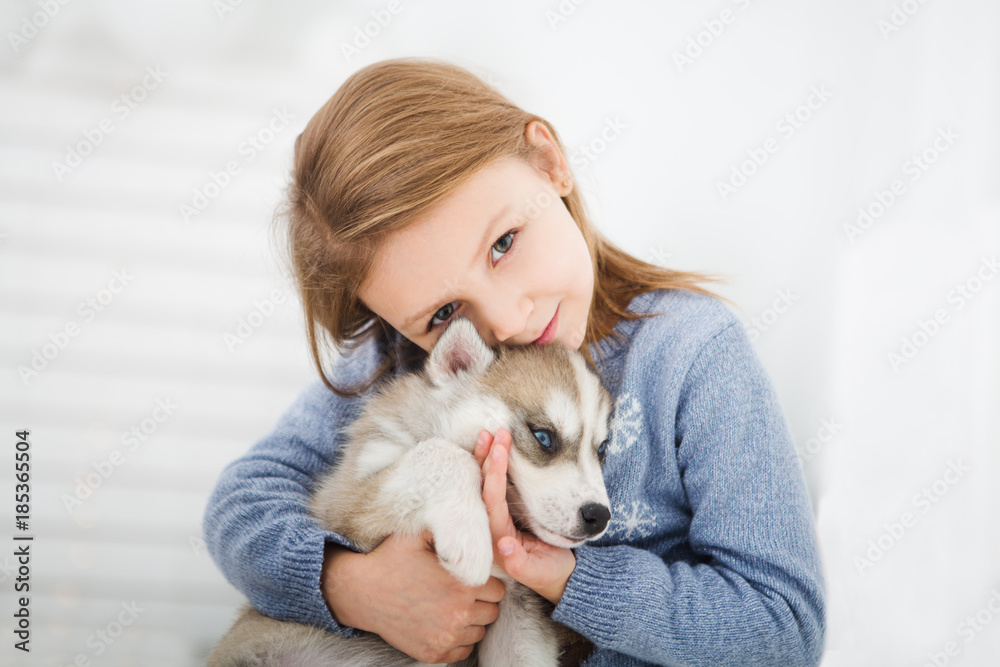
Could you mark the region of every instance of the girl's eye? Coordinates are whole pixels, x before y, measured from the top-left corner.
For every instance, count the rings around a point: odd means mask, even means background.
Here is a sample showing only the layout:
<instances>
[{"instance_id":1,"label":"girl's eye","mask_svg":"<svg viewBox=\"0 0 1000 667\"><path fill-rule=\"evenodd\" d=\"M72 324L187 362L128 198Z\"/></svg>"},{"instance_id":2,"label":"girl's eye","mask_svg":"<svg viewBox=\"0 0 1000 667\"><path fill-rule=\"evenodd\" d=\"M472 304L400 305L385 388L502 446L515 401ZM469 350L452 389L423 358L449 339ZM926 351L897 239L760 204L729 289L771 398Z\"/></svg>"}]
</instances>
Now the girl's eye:
<instances>
[{"instance_id":1,"label":"girl's eye","mask_svg":"<svg viewBox=\"0 0 1000 667\"><path fill-rule=\"evenodd\" d=\"M453 312L454 308L453 304L449 303L444 306L436 312L429 322L428 331L438 324L435 320L440 316L443 322L447 320Z\"/></svg>"},{"instance_id":2,"label":"girl's eye","mask_svg":"<svg viewBox=\"0 0 1000 667\"><path fill-rule=\"evenodd\" d=\"M498 239L492 246L492 250L499 252L502 255L507 253L513 245L513 238L516 232L510 230ZM499 261L498 257L493 261Z\"/></svg>"},{"instance_id":3,"label":"girl's eye","mask_svg":"<svg viewBox=\"0 0 1000 667\"><path fill-rule=\"evenodd\" d=\"M495 264L500 259L497 257L493 257L492 252L498 252L503 255L510 251L514 242L514 237L518 232L515 230L509 230L496 241L491 248L491 258ZM428 323L427 331L430 332L434 327L447 321L455 309L453 304L449 303L437 311ZM440 321L437 320L440 316Z\"/></svg>"}]
</instances>

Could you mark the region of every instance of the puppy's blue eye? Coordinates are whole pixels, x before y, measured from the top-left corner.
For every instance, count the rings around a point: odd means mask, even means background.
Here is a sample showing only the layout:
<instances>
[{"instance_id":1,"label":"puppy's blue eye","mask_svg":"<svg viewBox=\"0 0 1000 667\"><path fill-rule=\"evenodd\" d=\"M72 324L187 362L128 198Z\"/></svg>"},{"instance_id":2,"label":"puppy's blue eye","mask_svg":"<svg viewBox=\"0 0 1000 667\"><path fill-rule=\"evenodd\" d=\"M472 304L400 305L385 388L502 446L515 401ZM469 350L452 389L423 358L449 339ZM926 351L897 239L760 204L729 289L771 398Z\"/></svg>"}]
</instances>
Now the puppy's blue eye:
<instances>
[{"instance_id":1,"label":"puppy's blue eye","mask_svg":"<svg viewBox=\"0 0 1000 667\"><path fill-rule=\"evenodd\" d=\"M608 443L608 441L606 438L599 446L597 453L600 458L602 458L605 456Z\"/></svg>"},{"instance_id":2,"label":"puppy's blue eye","mask_svg":"<svg viewBox=\"0 0 1000 667\"><path fill-rule=\"evenodd\" d=\"M552 445L551 436L548 431L542 430L535 430L531 431L538 441L543 447L548 448Z\"/></svg>"}]
</instances>

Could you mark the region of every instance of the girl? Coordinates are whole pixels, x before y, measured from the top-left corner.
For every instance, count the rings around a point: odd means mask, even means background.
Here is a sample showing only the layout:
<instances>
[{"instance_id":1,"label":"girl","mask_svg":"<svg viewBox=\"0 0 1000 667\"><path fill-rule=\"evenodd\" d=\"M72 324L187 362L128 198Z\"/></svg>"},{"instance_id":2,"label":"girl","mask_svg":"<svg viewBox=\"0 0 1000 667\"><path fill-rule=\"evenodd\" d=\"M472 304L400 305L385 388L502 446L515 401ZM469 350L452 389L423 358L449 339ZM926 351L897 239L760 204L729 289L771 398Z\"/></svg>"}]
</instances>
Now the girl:
<instances>
[{"instance_id":1,"label":"girl","mask_svg":"<svg viewBox=\"0 0 1000 667\"><path fill-rule=\"evenodd\" d=\"M555 604L553 618L589 639L587 665L817 665L823 650L825 588L805 481L775 392L739 321L714 294L697 284L707 276L663 269L631 257L604 238L589 220L557 134L548 122L517 107L475 76L455 66L431 60L395 59L370 65L352 75L310 121L297 140L287 211L289 252L303 303L312 356L321 377L284 414L274 432L224 469L203 520L206 544L225 576L264 614L352 636L366 629L424 663L452 662L468 656L496 616L504 585L494 578L480 588L463 588L439 565L428 536L391 536L370 554L362 554L344 537L322 530L306 509L316 479L337 461L340 432L381 380L418 369L455 313L468 317L489 345L557 344L580 350L616 400L615 420L604 467L613 518L605 537L572 551L546 546L512 526L504 499L509 432L483 433L474 451L484 470L484 492L499 566ZM324 340L339 349L329 378L319 351Z\"/></svg>"}]
</instances>

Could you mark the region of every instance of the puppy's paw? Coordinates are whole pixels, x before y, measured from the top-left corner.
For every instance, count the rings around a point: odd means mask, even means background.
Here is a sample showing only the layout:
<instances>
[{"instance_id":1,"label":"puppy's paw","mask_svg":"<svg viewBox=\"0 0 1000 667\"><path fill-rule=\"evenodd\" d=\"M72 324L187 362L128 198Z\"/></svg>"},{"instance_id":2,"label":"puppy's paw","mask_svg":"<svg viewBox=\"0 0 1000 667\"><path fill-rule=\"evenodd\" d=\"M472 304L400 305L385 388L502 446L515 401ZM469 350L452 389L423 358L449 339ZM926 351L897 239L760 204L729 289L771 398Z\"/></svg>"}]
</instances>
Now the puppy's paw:
<instances>
[{"instance_id":1,"label":"puppy's paw","mask_svg":"<svg viewBox=\"0 0 1000 667\"><path fill-rule=\"evenodd\" d=\"M481 586L488 580L493 562L492 540L484 507L482 512L461 518L457 516L434 532L435 548L442 566L466 586Z\"/></svg>"}]
</instances>

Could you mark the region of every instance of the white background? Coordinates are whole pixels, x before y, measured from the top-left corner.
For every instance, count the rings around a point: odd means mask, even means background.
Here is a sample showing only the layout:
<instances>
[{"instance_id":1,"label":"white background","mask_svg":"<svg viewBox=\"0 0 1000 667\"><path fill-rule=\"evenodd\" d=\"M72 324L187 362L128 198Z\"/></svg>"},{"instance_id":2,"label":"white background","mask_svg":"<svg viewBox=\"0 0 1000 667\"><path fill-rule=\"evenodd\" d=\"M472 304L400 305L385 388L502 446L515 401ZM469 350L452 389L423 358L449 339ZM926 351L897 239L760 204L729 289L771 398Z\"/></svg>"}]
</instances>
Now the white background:
<instances>
[{"instance_id":1,"label":"white background","mask_svg":"<svg viewBox=\"0 0 1000 667\"><path fill-rule=\"evenodd\" d=\"M0 627L0 664L65 665L82 655L96 665L197 665L228 625L242 597L226 582L200 543L202 512L220 469L265 434L315 373L307 354L299 302L277 259L270 224L289 174L292 142L316 109L359 67L385 58L412 55L445 58L486 78L519 105L552 121L578 166L575 175L603 232L641 259L728 277L716 290L737 302L782 400L810 485L829 588L826 666L933 664L992 665L1000 653L1000 353L1000 280L988 262L1000 252L1000 97L1000 6L988 0L795 2L791 0L687 2L542 2L470 3L402 0L387 26L371 22L389 3L243 2L226 12L220 1L73 0L47 18L40 3L8 0L0 8ZM32 653L13 651L13 431L32 429ZM188 221L179 212L233 159L241 171ZM251 161L240 145L266 128L276 109L293 117ZM141 612L110 646L95 639L133 600ZM101 139L74 169L55 168L89 136ZM742 168L751 175L725 198L718 188ZM344 50L368 24L370 43L348 57ZM860 206L880 214L852 237ZM251 318L250 337L235 347L225 341ZM774 149L760 167L748 161L770 138ZM121 442L131 428L148 429L134 449ZM137 102L124 119L112 105L123 95ZM896 179L900 193L883 211L877 205ZM800 117L792 136L778 124L788 113ZM178 406L160 423L157 400ZM97 299L102 311L87 317L87 299ZM37 352L40 373L22 377ZM933 163L914 173L914 155ZM59 338L74 323L77 336ZM594 159L578 160L585 145Z\"/></svg>"}]
</instances>

